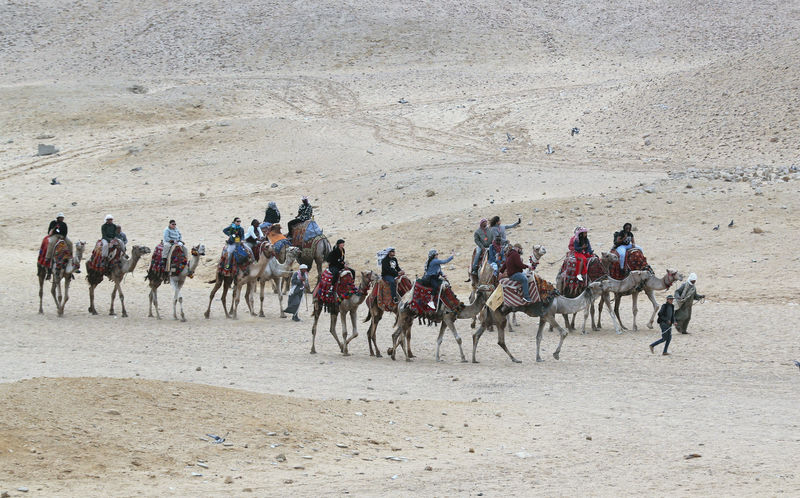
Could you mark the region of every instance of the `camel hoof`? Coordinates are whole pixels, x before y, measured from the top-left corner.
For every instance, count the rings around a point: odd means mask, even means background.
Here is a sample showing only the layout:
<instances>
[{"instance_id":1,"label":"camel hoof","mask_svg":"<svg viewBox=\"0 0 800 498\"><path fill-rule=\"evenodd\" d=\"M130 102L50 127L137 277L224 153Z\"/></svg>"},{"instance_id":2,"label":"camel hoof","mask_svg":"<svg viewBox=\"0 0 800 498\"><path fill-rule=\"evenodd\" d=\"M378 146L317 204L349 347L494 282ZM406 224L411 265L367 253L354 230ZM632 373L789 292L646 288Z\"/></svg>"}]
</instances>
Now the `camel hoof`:
<instances>
[{"instance_id":1,"label":"camel hoof","mask_svg":"<svg viewBox=\"0 0 800 498\"><path fill-rule=\"evenodd\" d=\"M635 332L637 332L639 330L638 327L634 326L632 330Z\"/></svg>"},{"instance_id":2,"label":"camel hoof","mask_svg":"<svg viewBox=\"0 0 800 498\"><path fill-rule=\"evenodd\" d=\"M623 331L621 330L617 330L616 333L618 335L622 335Z\"/></svg>"},{"instance_id":3,"label":"camel hoof","mask_svg":"<svg viewBox=\"0 0 800 498\"><path fill-rule=\"evenodd\" d=\"M408 357L411 358L416 358L416 356L409 352Z\"/></svg>"},{"instance_id":4,"label":"camel hoof","mask_svg":"<svg viewBox=\"0 0 800 498\"><path fill-rule=\"evenodd\" d=\"M522 363L522 361L514 358L514 359L511 360L515 363Z\"/></svg>"},{"instance_id":5,"label":"camel hoof","mask_svg":"<svg viewBox=\"0 0 800 498\"><path fill-rule=\"evenodd\" d=\"M653 329L654 327L652 323L650 323L646 326L650 329Z\"/></svg>"},{"instance_id":6,"label":"camel hoof","mask_svg":"<svg viewBox=\"0 0 800 498\"><path fill-rule=\"evenodd\" d=\"M205 312L204 315L204 316L207 320L208 318L209 320L210 314L209 312Z\"/></svg>"},{"instance_id":7,"label":"camel hoof","mask_svg":"<svg viewBox=\"0 0 800 498\"><path fill-rule=\"evenodd\" d=\"M537 363L541 363L545 361L542 358L538 357L537 357L536 361Z\"/></svg>"},{"instance_id":8,"label":"camel hoof","mask_svg":"<svg viewBox=\"0 0 800 498\"><path fill-rule=\"evenodd\" d=\"M114 312L109 312L109 315L112 316L116 316L116 313Z\"/></svg>"},{"instance_id":9,"label":"camel hoof","mask_svg":"<svg viewBox=\"0 0 800 498\"><path fill-rule=\"evenodd\" d=\"M310 352L310 354L316 354L315 348L314 350L313 348Z\"/></svg>"},{"instance_id":10,"label":"camel hoof","mask_svg":"<svg viewBox=\"0 0 800 498\"><path fill-rule=\"evenodd\" d=\"M481 363L477 360L473 359L472 362L472 363L476 364Z\"/></svg>"},{"instance_id":11,"label":"camel hoof","mask_svg":"<svg viewBox=\"0 0 800 498\"><path fill-rule=\"evenodd\" d=\"M350 356L352 355L348 352L343 352L342 355L346 357Z\"/></svg>"},{"instance_id":12,"label":"camel hoof","mask_svg":"<svg viewBox=\"0 0 800 498\"><path fill-rule=\"evenodd\" d=\"M553 353L553 355L554 359L559 360L559 353Z\"/></svg>"},{"instance_id":13,"label":"camel hoof","mask_svg":"<svg viewBox=\"0 0 800 498\"><path fill-rule=\"evenodd\" d=\"M121 316L121 317L126 318L128 317L128 314L127 313L123 313Z\"/></svg>"},{"instance_id":14,"label":"camel hoof","mask_svg":"<svg viewBox=\"0 0 800 498\"><path fill-rule=\"evenodd\" d=\"M258 316L261 317L265 317L265 314L263 312L259 312Z\"/></svg>"}]
</instances>

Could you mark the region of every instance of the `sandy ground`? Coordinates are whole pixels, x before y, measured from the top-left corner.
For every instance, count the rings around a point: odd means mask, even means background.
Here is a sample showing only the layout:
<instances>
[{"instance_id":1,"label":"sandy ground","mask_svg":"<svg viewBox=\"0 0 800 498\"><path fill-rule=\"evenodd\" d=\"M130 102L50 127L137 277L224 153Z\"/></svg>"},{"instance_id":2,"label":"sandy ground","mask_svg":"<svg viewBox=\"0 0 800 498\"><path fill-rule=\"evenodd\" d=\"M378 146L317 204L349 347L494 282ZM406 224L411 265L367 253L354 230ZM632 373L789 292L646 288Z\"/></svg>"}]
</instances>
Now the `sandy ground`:
<instances>
[{"instance_id":1,"label":"sandy ground","mask_svg":"<svg viewBox=\"0 0 800 498\"><path fill-rule=\"evenodd\" d=\"M421 495L796 495L800 493L798 408L800 291L798 151L798 11L795 4L663 2L500 4L494 2L402 3L171 2L109 2L10 2L0 7L0 179L1 333L0 353L0 493L57 496L387 495L405 491ZM267 201L275 200L288 221L303 194L311 196L316 218L330 238L346 238L349 261L358 270L375 269L375 252L393 244L404 269L418 275L431 246L458 256L446 269L461 297L476 220L498 213L505 223L523 218L509 238L549 249L538 272L552 282L574 226L588 225L595 250L608 249L612 233L629 220L659 277L668 268L697 273L706 301L696 306L690 335L674 337L671 357L651 356L646 345L658 336L646 327L653 305L639 297L638 330L616 335L605 314L601 331L569 334L558 362L551 357L558 335L545 331L542 363L535 363L535 321L525 316L506 342L523 364L512 364L488 331L477 348L479 364L462 364L453 336L445 335L442 363L433 362L436 329L413 327L414 363L369 357L362 322L348 358L340 355L322 317L315 356L309 355L311 318L304 309L301 324L279 318L277 296L266 294L264 319L240 311L238 320L225 320L218 294L209 320L203 318L224 227L235 216L261 219ZM154 247L168 219L175 217L187 243L204 243L209 252L183 291L187 323L173 321L168 290L160 289L162 320L148 318L147 256L123 282L128 318L108 315L111 286L105 281L97 291L98 316L89 316L87 284L81 276L72 283L65 318L58 319L47 288L41 316L34 262L43 232L57 210L65 212L72 239L95 243L105 213L112 213L133 243ZM473 352L469 323L457 322L467 357ZM385 351L392 328L388 317L379 325L378 342ZM58 146L56 155L35 156L39 143ZM631 326L630 297L622 305L622 322ZM215 445L206 434L227 437Z\"/></svg>"}]
</instances>

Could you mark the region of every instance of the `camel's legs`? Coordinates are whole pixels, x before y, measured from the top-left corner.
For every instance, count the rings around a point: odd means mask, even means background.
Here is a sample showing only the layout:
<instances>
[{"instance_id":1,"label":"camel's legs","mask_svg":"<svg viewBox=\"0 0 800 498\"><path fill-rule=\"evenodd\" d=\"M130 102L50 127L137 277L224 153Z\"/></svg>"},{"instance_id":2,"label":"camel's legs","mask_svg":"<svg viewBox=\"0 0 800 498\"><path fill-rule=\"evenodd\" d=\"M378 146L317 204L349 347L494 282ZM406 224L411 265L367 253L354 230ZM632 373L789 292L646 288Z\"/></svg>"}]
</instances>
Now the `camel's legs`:
<instances>
[{"instance_id":1,"label":"camel's legs","mask_svg":"<svg viewBox=\"0 0 800 498\"><path fill-rule=\"evenodd\" d=\"M61 293L59 277L54 273L52 276L51 290L51 294L54 300L57 310L60 309L61 297Z\"/></svg>"},{"instance_id":2,"label":"camel's legs","mask_svg":"<svg viewBox=\"0 0 800 498\"><path fill-rule=\"evenodd\" d=\"M401 346L406 357L406 361L411 361L411 358L407 349L407 338L410 327L406 320L403 320L398 326L392 335L393 345L391 354L392 360L395 360L398 346Z\"/></svg>"},{"instance_id":3,"label":"camel's legs","mask_svg":"<svg viewBox=\"0 0 800 498\"><path fill-rule=\"evenodd\" d=\"M41 266L38 271L39 289L39 314L43 314L43 308L42 304L43 294L43 287L45 279L45 274Z\"/></svg>"},{"instance_id":4,"label":"camel's legs","mask_svg":"<svg viewBox=\"0 0 800 498\"><path fill-rule=\"evenodd\" d=\"M440 325L439 335L438 333L436 344L435 361L438 362L440 361L440 346L443 341L443 337L446 326L444 319Z\"/></svg>"},{"instance_id":5,"label":"camel's legs","mask_svg":"<svg viewBox=\"0 0 800 498\"><path fill-rule=\"evenodd\" d=\"M204 316L207 320L210 316L211 305L213 301L215 294L222 284L222 282L218 276L210 293L208 308L204 314Z\"/></svg>"},{"instance_id":6,"label":"camel's legs","mask_svg":"<svg viewBox=\"0 0 800 498\"><path fill-rule=\"evenodd\" d=\"M221 298L226 317L227 318L231 318L230 314L227 307L227 294L234 282L231 280L225 279L223 286L223 290ZM233 300L233 295L231 299ZM233 301L232 303L233 306Z\"/></svg>"},{"instance_id":7,"label":"camel's legs","mask_svg":"<svg viewBox=\"0 0 800 498\"><path fill-rule=\"evenodd\" d=\"M371 356L382 357L377 345L376 338L377 327L382 317L383 311L376 306L370 310L371 316L371 322L367 334L368 344ZM373 344L374 346L374 353L373 350Z\"/></svg>"},{"instance_id":8,"label":"camel's legs","mask_svg":"<svg viewBox=\"0 0 800 498\"><path fill-rule=\"evenodd\" d=\"M124 296L121 287L121 281L119 282L115 282L115 285L118 290L120 302L122 309L122 317L127 317L128 315L126 311L125 305L124 302ZM112 306L113 304L113 298L112 300Z\"/></svg>"},{"instance_id":9,"label":"camel's legs","mask_svg":"<svg viewBox=\"0 0 800 498\"><path fill-rule=\"evenodd\" d=\"M116 282L114 282L114 286L112 290L111 299L111 303L110 308L109 315L113 315L112 316L116 314L114 311L114 304L116 296L117 291L117 287Z\"/></svg>"},{"instance_id":10,"label":"camel's legs","mask_svg":"<svg viewBox=\"0 0 800 498\"><path fill-rule=\"evenodd\" d=\"M265 315L263 309L263 305L265 294L265 289L266 281L262 278L263 279L259 279L260 296L260 310L258 316L261 317L265 317Z\"/></svg>"},{"instance_id":11,"label":"camel's legs","mask_svg":"<svg viewBox=\"0 0 800 498\"><path fill-rule=\"evenodd\" d=\"M252 316L257 316L254 310L254 298L255 292L254 290L255 282L251 281L247 281L246 287L245 300L247 304L249 312Z\"/></svg>"},{"instance_id":12,"label":"camel's legs","mask_svg":"<svg viewBox=\"0 0 800 498\"><path fill-rule=\"evenodd\" d=\"M597 325L597 330L600 330L602 326L601 325L601 318L605 300L605 296L601 296L601 298L598 304Z\"/></svg>"},{"instance_id":13,"label":"camel's legs","mask_svg":"<svg viewBox=\"0 0 800 498\"><path fill-rule=\"evenodd\" d=\"M157 289L160 285L160 282L155 282L151 281L150 284L151 288L149 296L149 317L153 317L152 310L155 306L156 318L160 320L160 315L158 307L157 294Z\"/></svg>"},{"instance_id":14,"label":"camel's legs","mask_svg":"<svg viewBox=\"0 0 800 498\"><path fill-rule=\"evenodd\" d=\"M480 321L481 322L478 328L473 334L473 340L472 363L479 363L476 359L476 355L477 347L479 340L483 333L486 328L492 325L491 313L490 311L486 311L487 314L485 319Z\"/></svg>"},{"instance_id":15,"label":"camel's legs","mask_svg":"<svg viewBox=\"0 0 800 498\"><path fill-rule=\"evenodd\" d=\"M317 328L318 321L321 311L321 306L315 299L314 304L313 314L312 337L312 345L311 349L310 354L316 354L315 345L316 332Z\"/></svg>"},{"instance_id":16,"label":"camel's legs","mask_svg":"<svg viewBox=\"0 0 800 498\"><path fill-rule=\"evenodd\" d=\"M186 322L182 302L182 293L181 293L183 282L179 281L178 277L174 277L170 279L170 281L174 293L173 298L173 317L177 320L176 304L180 305L181 322Z\"/></svg>"},{"instance_id":17,"label":"camel's legs","mask_svg":"<svg viewBox=\"0 0 800 498\"><path fill-rule=\"evenodd\" d=\"M89 290L90 304L88 311L93 315L97 315L98 314L95 308L94 303L94 294L95 288L97 284L91 284L90 282L89 286Z\"/></svg>"},{"instance_id":18,"label":"camel's legs","mask_svg":"<svg viewBox=\"0 0 800 498\"><path fill-rule=\"evenodd\" d=\"M622 297L619 293L615 293L614 300L614 314L621 329L624 330L628 330L621 321L621 317L619 313L619 308L621 303Z\"/></svg>"},{"instance_id":19,"label":"camel's legs","mask_svg":"<svg viewBox=\"0 0 800 498\"><path fill-rule=\"evenodd\" d=\"M58 316L63 318L66 303L69 299L69 284L70 286L71 275L64 277L64 291L61 297L61 302L58 311ZM59 294L61 285L59 281L58 288L59 286Z\"/></svg>"},{"instance_id":20,"label":"camel's legs","mask_svg":"<svg viewBox=\"0 0 800 498\"><path fill-rule=\"evenodd\" d=\"M436 354L435 358L437 362L440 361L439 350L441 344L443 340L443 335L445 327L450 329L458 345L460 351L462 363L467 361L463 351L462 340L457 331L454 324L454 320L443 320L440 329L439 334L437 338L437 345Z\"/></svg>"},{"instance_id":21,"label":"camel's legs","mask_svg":"<svg viewBox=\"0 0 800 498\"><path fill-rule=\"evenodd\" d=\"M560 351L562 346L565 339L568 334L568 331L557 326L557 323L556 325L560 334L560 338L558 346L554 352L553 357L557 360L559 359ZM537 362L539 357L539 336L537 336ZM555 323L555 318L548 316L546 319ZM539 329L543 328L543 324L541 324Z\"/></svg>"},{"instance_id":22,"label":"camel's legs","mask_svg":"<svg viewBox=\"0 0 800 498\"><path fill-rule=\"evenodd\" d=\"M505 343L505 326L507 323L506 317L503 317L503 321L502 323L498 321L497 325L498 335L498 344L508 355L511 360L515 363L521 363L521 360L517 360L510 352Z\"/></svg>"},{"instance_id":23,"label":"camel's legs","mask_svg":"<svg viewBox=\"0 0 800 498\"><path fill-rule=\"evenodd\" d=\"M279 291L278 295L279 303L280 317L282 318L286 318L286 314L283 307L282 302L283 304L283 293ZM279 286L280 284L280 279L279 281Z\"/></svg>"},{"instance_id":24,"label":"camel's legs","mask_svg":"<svg viewBox=\"0 0 800 498\"><path fill-rule=\"evenodd\" d=\"M650 300L653 305L653 312L647 325L648 328L653 329L653 322L658 312L659 307L653 291L649 289L645 291L647 296Z\"/></svg>"},{"instance_id":25,"label":"camel's legs","mask_svg":"<svg viewBox=\"0 0 800 498\"><path fill-rule=\"evenodd\" d=\"M511 322L513 323L513 326L517 326L518 327L519 325L517 321L517 313L515 312L512 313L512 318Z\"/></svg>"},{"instance_id":26,"label":"camel's legs","mask_svg":"<svg viewBox=\"0 0 800 498\"><path fill-rule=\"evenodd\" d=\"M612 311L610 300L609 293L603 293L601 297L601 305L603 301L604 302L609 315L611 317L615 330L617 334L621 334L622 330L620 329L619 324L616 318L616 316ZM598 324L599 322L599 313L598 315Z\"/></svg>"},{"instance_id":27,"label":"camel's legs","mask_svg":"<svg viewBox=\"0 0 800 498\"><path fill-rule=\"evenodd\" d=\"M632 303L633 323L633 331L638 331L638 326L636 322L636 319L638 311L638 296L639 292L635 292L631 295L632 299Z\"/></svg>"},{"instance_id":28,"label":"camel's legs","mask_svg":"<svg viewBox=\"0 0 800 498\"><path fill-rule=\"evenodd\" d=\"M351 319L352 328L353 332L352 336L348 339L346 339L347 331L345 321L346 323L346 314L342 314L343 330L345 339L344 349L345 355L349 355L348 348L349 343L353 340L358 336L357 325L357 313L355 308L348 313Z\"/></svg>"},{"instance_id":29,"label":"camel's legs","mask_svg":"<svg viewBox=\"0 0 800 498\"><path fill-rule=\"evenodd\" d=\"M336 332L336 324L339 314L338 310L334 313L330 313L330 332L336 341L340 349L340 352L345 353L345 348L344 344L340 341ZM343 318L343 326L346 327L346 323ZM346 338L346 329L343 336Z\"/></svg>"}]
</instances>

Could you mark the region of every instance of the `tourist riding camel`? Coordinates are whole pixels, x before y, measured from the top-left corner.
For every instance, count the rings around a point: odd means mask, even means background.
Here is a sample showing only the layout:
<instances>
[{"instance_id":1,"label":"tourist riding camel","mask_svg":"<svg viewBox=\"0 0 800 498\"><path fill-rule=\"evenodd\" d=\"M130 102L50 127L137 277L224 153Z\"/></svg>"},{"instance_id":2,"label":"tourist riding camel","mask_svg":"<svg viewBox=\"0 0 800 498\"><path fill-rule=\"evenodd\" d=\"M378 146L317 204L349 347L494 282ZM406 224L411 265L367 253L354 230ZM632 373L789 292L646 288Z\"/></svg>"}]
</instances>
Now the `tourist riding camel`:
<instances>
[{"instance_id":1,"label":"tourist riding camel","mask_svg":"<svg viewBox=\"0 0 800 498\"><path fill-rule=\"evenodd\" d=\"M245 244L253 251L257 243L264 238L264 234L260 228L260 223L258 219L253 219L250 226L245 234L244 239Z\"/></svg>"},{"instance_id":2,"label":"tourist riding camel","mask_svg":"<svg viewBox=\"0 0 800 498\"><path fill-rule=\"evenodd\" d=\"M279 223L281 218L280 213L275 202L273 201L269 201L265 212L264 221L266 223L272 224Z\"/></svg>"},{"instance_id":3,"label":"tourist riding camel","mask_svg":"<svg viewBox=\"0 0 800 498\"><path fill-rule=\"evenodd\" d=\"M492 242L492 230L488 225L488 220L484 218L479 221L479 228L474 231L474 240L476 247L470 271L470 274L477 275L481 260L485 253L489 248Z\"/></svg>"},{"instance_id":4,"label":"tourist riding camel","mask_svg":"<svg viewBox=\"0 0 800 498\"><path fill-rule=\"evenodd\" d=\"M67 225L64 221L64 213L58 212L55 220L51 221L48 227L48 240L45 258L46 262L46 280L50 279L52 275L52 262L53 254L56 244L59 240L64 240L68 248L70 253L73 253L74 247L70 239L67 237L68 229ZM80 273L79 268L76 268L75 273Z\"/></svg>"},{"instance_id":5,"label":"tourist riding camel","mask_svg":"<svg viewBox=\"0 0 800 498\"><path fill-rule=\"evenodd\" d=\"M117 228L114 222L114 217L109 213L105 218L105 223L101 227L101 241L102 245L101 254L103 262L107 262L109 250L109 245L113 240L117 238Z\"/></svg>"},{"instance_id":6,"label":"tourist riding camel","mask_svg":"<svg viewBox=\"0 0 800 498\"><path fill-rule=\"evenodd\" d=\"M687 282L681 285L674 294L675 302L675 309L674 320L678 331L682 334L688 334L688 325L691 319L692 312L692 308L694 301L703 300L705 296L697 293L696 285L697 277L696 273L691 273L688 278Z\"/></svg>"},{"instance_id":7,"label":"tourist riding camel","mask_svg":"<svg viewBox=\"0 0 800 498\"><path fill-rule=\"evenodd\" d=\"M287 226L288 236L291 237L295 225L302 223L313 218L313 208L309 202L308 197L303 196L298 211L296 218L290 221Z\"/></svg>"},{"instance_id":8,"label":"tourist riding camel","mask_svg":"<svg viewBox=\"0 0 800 498\"><path fill-rule=\"evenodd\" d=\"M449 263L453 259L455 254L454 249L451 253L450 257L443 259L437 259L438 251L435 249L431 249L428 254L428 259L425 266L425 272L423 278L419 280L422 284L433 289L433 295L438 296L443 277L441 270L441 265ZM431 307L436 308L435 299L434 297L434 302L430 303Z\"/></svg>"},{"instance_id":9,"label":"tourist riding camel","mask_svg":"<svg viewBox=\"0 0 800 498\"><path fill-rule=\"evenodd\" d=\"M502 267L506 260L506 252L502 245L502 238L498 235L489 247L487 256L489 265L491 266L495 277L498 276L500 267Z\"/></svg>"},{"instance_id":10,"label":"tourist riding camel","mask_svg":"<svg viewBox=\"0 0 800 498\"><path fill-rule=\"evenodd\" d=\"M190 256L185 246L180 232L177 228L176 221L173 219L169 221L168 227L164 228L162 239L163 248L162 249L162 258L165 258L164 269L166 275L169 275L173 250L177 248L183 252L186 259L188 260Z\"/></svg>"},{"instance_id":11,"label":"tourist riding camel","mask_svg":"<svg viewBox=\"0 0 800 498\"><path fill-rule=\"evenodd\" d=\"M123 245L123 252L128 243L128 239L126 235L122 230L122 226L118 224L116 226L116 234L115 238L120 241Z\"/></svg>"},{"instance_id":12,"label":"tourist riding camel","mask_svg":"<svg viewBox=\"0 0 800 498\"><path fill-rule=\"evenodd\" d=\"M632 231L632 227L631 223L625 223L620 231L614 233L614 238L613 249L619 254L619 265L620 269L624 269L625 259L626 252L630 249L635 248L642 249L635 244L635 239Z\"/></svg>"},{"instance_id":13,"label":"tourist riding camel","mask_svg":"<svg viewBox=\"0 0 800 498\"><path fill-rule=\"evenodd\" d=\"M386 253L381 262L381 278L385 281L389 283L393 302L397 303L399 300L397 290L397 278L405 274L405 273L399 266L396 256L395 250L392 246L384 250Z\"/></svg>"},{"instance_id":14,"label":"tourist riding camel","mask_svg":"<svg viewBox=\"0 0 800 498\"><path fill-rule=\"evenodd\" d=\"M242 219L235 217L231 225L223 229L223 233L228 236L226 243L226 252L227 256L226 263L226 269L229 269L231 265L234 252L236 251L237 247L242 247L249 255L251 259L255 259L253 253L248 246L242 243L244 236L244 231L240 224Z\"/></svg>"},{"instance_id":15,"label":"tourist riding camel","mask_svg":"<svg viewBox=\"0 0 800 498\"><path fill-rule=\"evenodd\" d=\"M335 292L340 272L346 268L345 251L345 241L342 239L338 239L334 248L330 252L326 258L326 262L329 264L328 268L332 275L331 289ZM350 270L354 277L355 279L355 271Z\"/></svg>"},{"instance_id":16,"label":"tourist riding camel","mask_svg":"<svg viewBox=\"0 0 800 498\"><path fill-rule=\"evenodd\" d=\"M588 261L594 253L588 238L588 229L584 227L577 227L574 236L571 238L568 246L576 258L577 268L577 279L580 281L584 281L588 271Z\"/></svg>"},{"instance_id":17,"label":"tourist riding camel","mask_svg":"<svg viewBox=\"0 0 800 498\"><path fill-rule=\"evenodd\" d=\"M503 225L499 222L501 221L499 216L494 216L490 221L490 228L492 232L490 240L492 240L498 235L500 235L503 246L505 247L508 243L506 231L508 229L513 229L521 224L521 218L518 218L517 222L511 224Z\"/></svg>"},{"instance_id":18,"label":"tourist riding camel","mask_svg":"<svg viewBox=\"0 0 800 498\"><path fill-rule=\"evenodd\" d=\"M525 303L531 303L528 281L528 278L524 270L530 267L522 262L521 257L523 250L521 244L516 243L509 249L505 263L499 268L501 273L506 272L509 278L520 283L523 295L523 299Z\"/></svg>"}]
</instances>

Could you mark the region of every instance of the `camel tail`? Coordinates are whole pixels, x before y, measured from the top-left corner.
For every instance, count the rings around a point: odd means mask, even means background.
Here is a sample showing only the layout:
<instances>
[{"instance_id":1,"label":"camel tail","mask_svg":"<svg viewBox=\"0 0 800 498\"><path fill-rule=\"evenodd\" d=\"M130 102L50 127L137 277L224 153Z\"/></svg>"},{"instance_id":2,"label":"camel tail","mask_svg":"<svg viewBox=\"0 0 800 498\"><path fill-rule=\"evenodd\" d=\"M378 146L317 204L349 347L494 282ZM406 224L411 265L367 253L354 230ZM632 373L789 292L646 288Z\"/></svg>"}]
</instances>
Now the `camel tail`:
<instances>
[{"instance_id":1,"label":"camel tail","mask_svg":"<svg viewBox=\"0 0 800 498\"><path fill-rule=\"evenodd\" d=\"M370 321L372 318L372 316L370 312L363 321L362 323L366 323Z\"/></svg>"},{"instance_id":2,"label":"camel tail","mask_svg":"<svg viewBox=\"0 0 800 498\"><path fill-rule=\"evenodd\" d=\"M216 283L216 279L206 282L209 284L213 284Z\"/></svg>"}]
</instances>

